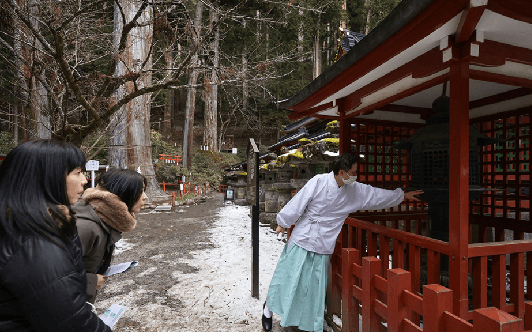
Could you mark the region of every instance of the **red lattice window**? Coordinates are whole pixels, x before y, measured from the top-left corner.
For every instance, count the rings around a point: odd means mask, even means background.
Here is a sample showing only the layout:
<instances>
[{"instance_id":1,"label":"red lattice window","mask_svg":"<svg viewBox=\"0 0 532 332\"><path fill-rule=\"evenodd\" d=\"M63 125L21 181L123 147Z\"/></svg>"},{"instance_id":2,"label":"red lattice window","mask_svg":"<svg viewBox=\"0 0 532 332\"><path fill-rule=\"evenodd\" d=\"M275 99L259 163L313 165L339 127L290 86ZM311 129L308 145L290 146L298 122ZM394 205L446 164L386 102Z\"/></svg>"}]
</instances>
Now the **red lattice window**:
<instances>
[{"instance_id":1,"label":"red lattice window","mask_svg":"<svg viewBox=\"0 0 532 332\"><path fill-rule=\"evenodd\" d=\"M473 215L488 216L496 225L495 219L502 218L509 222L517 224L515 231L532 231L530 227L522 228L519 224L529 220L530 206L530 114L528 110L480 119L473 123L480 132L488 136L506 139L501 143L483 147L480 152L480 168L481 186L487 188L497 188L501 191L489 191L482 194L479 200L474 201L471 205ZM510 230L511 227L504 227Z\"/></svg>"},{"instance_id":2,"label":"red lattice window","mask_svg":"<svg viewBox=\"0 0 532 332\"><path fill-rule=\"evenodd\" d=\"M410 137L422 124L402 123L355 119L352 126L351 137L355 152L362 156L359 166L358 173L359 181L377 187L387 189L406 188L411 185L411 164L409 151L394 149L393 145ZM421 202L406 201L391 211L371 212L360 211L352 216L369 221L392 221L397 229L397 220L407 220L417 227L416 233L420 234L421 224L413 221L426 221L426 204ZM401 212L392 218L389 214L397 214ZM410 214L418 216L404 217Z\"/></svg>"}]
</instances>

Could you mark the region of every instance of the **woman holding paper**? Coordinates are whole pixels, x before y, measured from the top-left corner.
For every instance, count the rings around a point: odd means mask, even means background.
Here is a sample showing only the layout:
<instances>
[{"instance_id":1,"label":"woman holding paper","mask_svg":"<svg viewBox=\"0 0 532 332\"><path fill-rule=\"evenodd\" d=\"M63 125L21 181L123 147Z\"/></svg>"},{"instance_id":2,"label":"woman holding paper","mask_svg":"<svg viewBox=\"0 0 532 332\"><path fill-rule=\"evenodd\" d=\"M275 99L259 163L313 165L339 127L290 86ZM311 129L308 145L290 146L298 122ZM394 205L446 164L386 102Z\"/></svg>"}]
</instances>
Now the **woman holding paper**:
<instances>
[{"instance_id":1,"label":"woman holding paper","mask_svg":"<svg viewBox=\"0 0 532 332\"><path fill-rule=\"evenodd\" d=\"M11 151L0 166L0 331L44 331L65 332L69 331L94 332L106 332L111 331L91 309L90 305L86 303L85 289L87 281L82 259L81 245L76 231L75 216L70 208L79 198L87 181L81 170L85 163L85 158L81 150L71 144L50 140L37 140L21 144Z\"/></svg>"},{"instance_id":2,"label":"woman holding paper","mask_svg":"<svg viewBox=\"0 0 532 332\"><path fill-rule=\"evenodd\" d=\"M103 284L106 279L103 275L110 265L116 241L121 240L121 233L133 230L136 225L135 213L140 211L147 197L144 191L147 182L145 177L134 171L125 169L123 170L111 170L102 174L97 181L97 187L86 190L81 200L73 207L76 212L78 232L82 245L84 266L87 272L88 279L87 298L89 302L95 303L96 292Z\"/></svg>"}]
</instances>

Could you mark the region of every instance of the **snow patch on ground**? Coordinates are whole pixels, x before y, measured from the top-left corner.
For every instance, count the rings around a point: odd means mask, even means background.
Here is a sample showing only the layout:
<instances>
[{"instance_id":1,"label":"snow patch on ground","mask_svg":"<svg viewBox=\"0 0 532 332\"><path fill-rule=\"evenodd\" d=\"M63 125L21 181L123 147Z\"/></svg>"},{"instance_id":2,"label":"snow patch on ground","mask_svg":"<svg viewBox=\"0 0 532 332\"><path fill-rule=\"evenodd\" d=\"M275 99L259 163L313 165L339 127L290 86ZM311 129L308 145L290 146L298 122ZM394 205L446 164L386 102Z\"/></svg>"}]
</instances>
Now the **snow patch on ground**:
<instances>
[{"instance_id":1,"label":"snow patch on ground","mask_svg":"<svg viewBox=\"0 0 532 332\"><path fill-rule=\"evenodd\" d=\"M250 208L245 206L225 205L219 211L215 221L210 230L215 248L192 253L195 258L184 262L200 269L196 274L182 274L178 276L180 283L168 290L168 294L185 300L184 306L201 316L206 310L233 324L248 324L252 321L260 322L262 305L267 295L267 290L278 259L285 243L276 239L275 234L270 228L260 227L259 232L259 263L260 267L259 284L259 299L251 298L251 220L249 216Z\"/></svg>"},{"instance_id":2,"label":"snow patch on ground","mask_svg":"<svg viewBox=\"0 0 532 332\"><path fill-rule=\"evenodd\" d=\"M159 332L182 331L219 331L250 332L262 331L261 320L262 306L266 298L270 281L285 243L277 239L275 232L268 227L259 227L260 248L259 253L260 272L259 279L259 299L251 297L251 219L249 206L224 205L218 209L213 222L209 227L210 238L215 248L191 252L192 259L179 259L179 264L186 264L198 269L195 273L171 272L175 283L169 285L164 296L157 295L155 303L138 303L138 300L146 296L150 291L141 285L133 289L126 295L121 295L119 303L128 308L124 318L142 316L142 327L128 326L120 331L155 331ZM112 293L130 285L131 281L127 283L109 283L104 291ZM146 276L157 279L157 268L150 267L136 277ZM99 309L109 307L114 301L110 299L96 303ZM274 314L274 328L272 332L279 332L278 316ZM121 240L120 247L128 250L126 241ZM324 331L332 332L332 328L325 324ZM154 255L149 258L159 260L163 257ZM180 303L176 306L168 306L168 303ZM342 324L337 317L334 322Z\"/></svg>"},{"instance_id":3,"label":"snow patch on ground","mask_svg":"<svg viewBox=\"0 0 532 332\"><path fill-rule=\"evenodd\" d=\"M115 249L113 255L117 255L127 250L129 250L134 247L134 244L128 243L126 239L121 239L115 243Z\"/></svg>"},{"instance_id":4,"label":"snow patch on ground","mask_svg":"<svg viewBox=\"0 0 532 332\"><path fill-rule=\"evenodd\" d=\"M155 267L151 267L142 272L137 275L137 278L140 278L152 273L156 271L158 269Z\"/></svg>"}]
</instances>

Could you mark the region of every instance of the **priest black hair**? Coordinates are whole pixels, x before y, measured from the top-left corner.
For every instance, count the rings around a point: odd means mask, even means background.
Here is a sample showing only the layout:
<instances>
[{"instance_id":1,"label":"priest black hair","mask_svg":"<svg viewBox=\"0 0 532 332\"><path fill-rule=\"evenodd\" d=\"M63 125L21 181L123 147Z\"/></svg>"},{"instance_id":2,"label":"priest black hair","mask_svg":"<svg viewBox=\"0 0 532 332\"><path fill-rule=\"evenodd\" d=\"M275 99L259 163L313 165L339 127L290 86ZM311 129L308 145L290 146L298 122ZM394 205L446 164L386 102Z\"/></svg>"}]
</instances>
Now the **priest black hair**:
<instances>
[{"instance_id":1,"label":"priest black hair","mask_svg":"<svg viewBox=\"0 0 532 332\"><path fill-rule=\"evenodd\" d=\"M333 169L334 175L338 175L338 174L340 170L344 170L346 172L350 170L354 164L358 162L358 157L356 154L348 153L344 153L339 156L333 163Z\"/></svg>"}]
</instances>

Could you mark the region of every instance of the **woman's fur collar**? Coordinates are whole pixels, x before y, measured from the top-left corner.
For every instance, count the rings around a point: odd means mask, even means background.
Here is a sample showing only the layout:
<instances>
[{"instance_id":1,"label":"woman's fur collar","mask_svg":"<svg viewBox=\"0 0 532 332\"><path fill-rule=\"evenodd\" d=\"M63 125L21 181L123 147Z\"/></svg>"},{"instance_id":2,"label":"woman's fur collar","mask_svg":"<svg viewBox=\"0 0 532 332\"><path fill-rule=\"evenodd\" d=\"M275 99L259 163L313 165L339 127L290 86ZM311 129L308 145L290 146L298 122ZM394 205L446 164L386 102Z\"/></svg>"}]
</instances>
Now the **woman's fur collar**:
<instances>
[{"instance_id":1,"label":"woman's fur collar","mask_svg":"<svg viewBox=\"0 0 532 332\"><path fill-rule=\"evenodd\" d=\"M116 195L99 187L95 188L86 189L82 198L91 205L101 220L111 227L121 232L126 232L134 229L136 225L136 220L134 214L128 211L127 205Z\"/></svg>"}]
</instances>

